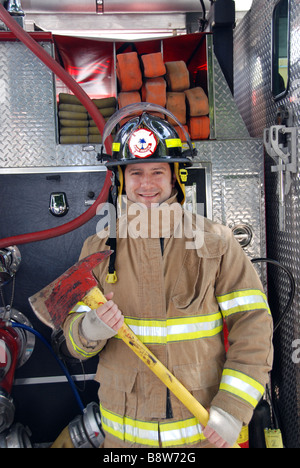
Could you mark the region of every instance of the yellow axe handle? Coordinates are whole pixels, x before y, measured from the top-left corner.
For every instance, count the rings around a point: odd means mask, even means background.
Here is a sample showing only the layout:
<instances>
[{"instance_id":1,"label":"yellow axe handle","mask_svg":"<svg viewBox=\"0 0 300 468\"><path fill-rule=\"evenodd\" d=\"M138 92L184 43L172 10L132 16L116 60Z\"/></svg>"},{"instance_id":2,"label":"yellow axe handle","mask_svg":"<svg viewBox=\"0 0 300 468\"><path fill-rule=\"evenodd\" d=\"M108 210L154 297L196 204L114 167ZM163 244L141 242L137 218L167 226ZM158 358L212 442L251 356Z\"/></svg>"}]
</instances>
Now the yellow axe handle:
<instances>
[{"instance_id":1,"label":"yellow axe handle","mask_svg":"<svg viewBox=\"0 0 300 468\"><path fill-rule=\"evenodd\" d=\"M209 419L209 413L193 396L181 383L155 356L137 337L125 323L124 323L118 331L119 336L132 350L152 371L172 392L189 410L198 420L202 426L206 426ZM101 291L97 287L93 289L84 297L83 302L92 309L97 309L99 305L107 302ZM233 447L236 448L240 448L236 442Z\"/></svg>"}]
</instances>

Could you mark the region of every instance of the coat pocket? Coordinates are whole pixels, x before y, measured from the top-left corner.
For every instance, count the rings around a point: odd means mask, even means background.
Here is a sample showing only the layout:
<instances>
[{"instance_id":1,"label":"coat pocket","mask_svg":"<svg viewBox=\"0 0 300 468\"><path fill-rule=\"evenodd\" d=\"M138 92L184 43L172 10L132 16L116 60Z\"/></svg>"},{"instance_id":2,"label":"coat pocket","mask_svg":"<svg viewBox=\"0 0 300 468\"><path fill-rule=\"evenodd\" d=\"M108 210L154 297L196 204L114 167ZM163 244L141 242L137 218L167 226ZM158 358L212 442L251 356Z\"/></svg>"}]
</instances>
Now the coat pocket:
<instances>
[{"instance_id":1,"label":"coat pocket","mask_svg":"<svg viewBox=\"0 0 300 468\"><path fill-rule=\"evenodd\" d=\"M173 372L176 377L196 399L203 406L208 409L212 400L218 391L221 377L222 369L220 365L218 365L217 361L209 360L204 363L174 366ZM184 417L190 416L190 412L183 406L182 412Z\"/></svg>"},{"instance_id":2,"label":"coat pocket","mask_svg":"<svg viewBox=\"0 0 300 468\"><path fill-rule=\"evenodd\" d=\"M100 383L99 396L100 401L105 408L122 416L125 414L129 415L136 411L136 402L137 404L136 393L134 389L137 376L137 370L133 369L133 370L117 368L115 369L106 364L102 359L99 364L96 376L96 380Z\"/></svg>"},{"instance_id":3,"label":"coat pocket","mask_svg":"<svg viewBox=\"0 0 300 468\"><path fill-rule=\"evenodd\" d=\"M198 283L200 267L200 258L194 255L192 255L187 251L185 255L183 263L176 281L174 287L172 295L172 300L176 308L182 309L188 307L197 295L196 287Z\"/></svg>"},{"instance_id":4,"label":"coat pocket","mask_svg":"<svg viewBox=\"0 0 300 468\"><path fill-rule=\"evenodd\" d=\"M172 299L173 305L185 315L193 315L215 313L218 309L218 305L216 301L214 292L215 282L219 262L219 258L212 258L198 257L196 253L188 250L186 253L172 292Z\"/></svg>"}]
</instances>

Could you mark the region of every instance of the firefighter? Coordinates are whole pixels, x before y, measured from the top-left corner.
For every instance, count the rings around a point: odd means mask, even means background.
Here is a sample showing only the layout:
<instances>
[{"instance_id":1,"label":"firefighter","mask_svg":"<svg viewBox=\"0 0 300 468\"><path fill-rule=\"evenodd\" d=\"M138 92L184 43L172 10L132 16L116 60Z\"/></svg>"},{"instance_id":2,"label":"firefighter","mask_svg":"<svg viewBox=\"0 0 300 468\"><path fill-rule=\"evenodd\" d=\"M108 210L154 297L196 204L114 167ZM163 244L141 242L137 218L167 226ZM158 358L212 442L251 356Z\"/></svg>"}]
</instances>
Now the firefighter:
<instances>
[{"instance_id":1,"label":"firefighter","mask_svg":"<svg viewBox=\"0 0 300 468\"><path fill-rule=\"evenodd\" d=\"M106 164L115 174L119 205L123 205L114 230L112 218L110 225L86 240L82 249L81 258L110 247L114 250L109 266L103 262L94 269L94 274L108 301L94 311L79 302L65 320L63 327L68 348L72 355L82 360L100 354L96 376L98 383L102 425L106 435L104 448L173 447L230 447L236 441L243 426L249 423L255 407L262 397L272 364L272 319L262 285L251 263L228 228L184 210L186 168L192 164L191 155L183 151L181 141L173 127L166 121L145 112L140 116L131 118L117 133L113 145L112 157ZM116 334L124 320L157 357L181 382L211 414L205 430L188 410L164 385ZM229 334L229 350L225 353L223 327L225 321Z\"/></svg>"}]
</instances>

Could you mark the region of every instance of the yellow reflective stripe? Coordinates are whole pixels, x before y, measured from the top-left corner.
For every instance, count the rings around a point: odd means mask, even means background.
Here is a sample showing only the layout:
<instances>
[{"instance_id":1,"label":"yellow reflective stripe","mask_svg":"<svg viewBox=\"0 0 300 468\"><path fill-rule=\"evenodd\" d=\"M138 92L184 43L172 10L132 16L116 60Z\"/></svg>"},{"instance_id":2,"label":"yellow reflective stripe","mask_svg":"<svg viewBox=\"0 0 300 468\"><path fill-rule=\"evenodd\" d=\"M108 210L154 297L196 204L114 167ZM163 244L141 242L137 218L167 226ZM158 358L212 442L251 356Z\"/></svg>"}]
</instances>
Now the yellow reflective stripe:
<instances>
[{"instance_id":1,"label":"yellow reflective stripe","mask_svg":"<svg viewBox=\"0 0 300 468\"><path fill-rule=\"evenodd\" d=\"M202 432L202 428L197 419L195 417L186 420L169 423L159 423L160 436L163 448L182 445L193 444L205 439L205 438Z\"/></svg>"},{"instance_id":2,"label":"yellow reflective stripe","mask_svg":"<svg viewBox=\"0 0 300 468\"><path fill-rule=\"evenodd\" d=\"M105 431L123 441L156 447L159 447L158 428L158 422L145 422L133 419L125 416L123 417L117 414L107 410L100 403L101 420L102 426Z\"/></svg>"},{"instance_id":3,"label":"yellow reflective stripe","mask_svg":"<svg viewBox=\"0 0 300 468\"><path fill-rule=\"evenodd\" d=\"M252 378L241 372L229 369L225 369L224 368L220 385L220 390L224 390L237 396L247 402L255 408L265 391L264 386Z\"/></svg>"},{"instance_id":4,"label":"yellow reflective stripe","mask_svg":"<svg viewBox=\"0 0 300 468\"><path fill-rule=\"evenodd\" d=\"M214 336L223 330L223 324L221 312L217 312L217 313L209 315L176 318L172 318L164 320L149 320L125 317L125 322L144 344L166 344L172 342L194 340Z\"/></svg>"},{"instance_id":5,"label":"yellow reflective stripe","mask_svg":"<svg viewBox=\"0 0 300 468\"><path fill-rule=\"evenodd\" d=\"M105 431L123 441L133 443L154 447L159 447L159 438L164 448L174 446L192 444L205 439L203 435L201 426L195 417L180 421L163 423L137 420L125 416L123 417L113 412L106 410L100 403L101 420L102 426Z\"/></svg>"},{"instance_id":6,"label":"yellow reflective stripe","mask_svg":"<svg viewBox=\"0 0 300 468\"><path fill-rule=\"evenodd\" d=\"M82 315L81 313L80 315L76 315L72 321L71 321L69 329L69 333L68 335L74 350L83 357L85 358L89 358L94 356L99 353L99 348L97 351L91 352L87 352L83 349L78 346L75 342L73 336L73 326L76 321L83 316Z\"/></svg>"},{"instance_id":7,"label":"yellow reflective stripe","mask_svg":"<svg viewBox=\"0 0 300 468\"><path fill-rule=\"evenodd\" d=\"M167 341L170 342L178 341L191 340L213 336L219 333L223 330L223 324L221 315L219 312L214 314L201 316L181 318L182 319L167 319Z\"/></svg>"},{"instance_id":8,"label":"yellow reflective stripe","mask_svg":"<svg viewBox=\"0 0 300 468\"><path fill-rule=\"evenodd\" d=\"M264 293L259 290L253 289L248 290L234 291L234 292L220 296L217 296L217 300L222 311L224 317L240 312L246 312L251 310L262 309L266 309L269 315L271 314L266 296Z\"/></svg>"},{"instance_id":9,"label":"yellow reflective stripe","mask_svg":"<svg viewBox=\"0 0 300 468\"><path fill-rule=\"evenodd\" d=\"M166 139L165 141L167 148L178 147L182 147L182 142L180 138L176 139Z\"/></svg>"},{"instance_id":10,"label":"yellow reflective stripe","mask_svg":"<svg viewBox=\"0 0 300 468\"><path fill-rule=\"evenodd\" d=\"M117 152L121 151L120 150L120 146L121 147L120 143L114 142L112 145L112 151Z\"/></svg>"},{"instance_id":11,"label":"yellow reflective stripe","mask_svg":"<svg viewBox=\"0 0 300 468\"><path fill-rule=\"evenodd\" d=\"M92 309L83 302L79 301L73 308L69 313L69 314L74 313L80 313L87 312L91 310Z\"/></svg>"}]
</instances>

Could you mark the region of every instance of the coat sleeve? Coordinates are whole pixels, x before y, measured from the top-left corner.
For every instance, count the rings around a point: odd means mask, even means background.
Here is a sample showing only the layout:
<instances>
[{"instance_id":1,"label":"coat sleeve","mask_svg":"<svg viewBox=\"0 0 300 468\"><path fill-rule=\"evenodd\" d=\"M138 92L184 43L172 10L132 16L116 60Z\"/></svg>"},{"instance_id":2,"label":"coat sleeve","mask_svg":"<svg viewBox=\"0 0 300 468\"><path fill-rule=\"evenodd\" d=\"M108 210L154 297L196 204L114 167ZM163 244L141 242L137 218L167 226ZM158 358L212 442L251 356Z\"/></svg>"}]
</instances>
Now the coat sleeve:
<instances>
[{"instance_id":1,"label":"coat sleeve","mask_svg":"<svg viewBox=\"0 0 300 468\"><path fill-rule=\"evenodd\" d=\"M89 341L85 339L81 331L81 323L83 319L85 312L77 313L79 312L70 312L63 324L63 330L68 350L72 356L80 360L86 360L98 354L104 347L106 343L106 340L96 341ZM82 305L79 302L77 305L78 306Z\"/></svg>"},{"instance_id":2,"label":"coat sleeve","mask_svg":"<svg viewBox=\"0 0 300 468\"><path fill-rule=\"evenodd\" d=\"M107 341L108 340L94 341L87 341L81 331L81 324L85 313L91 309L80 301L69 313L62 326L68 350L72 356L80 360L86 360L98 354L104 347ZM79 259L80 260L93 253L98 250L92 247L91 238L89 238L84 242Z\"/></svg>"},{"instance_id":3,"label":"coat sleeve","mask_svg":"<svg viewBox=\"0 0 300 468\"><path fill-rule=\"evenodd\" d=\"M266 297L260 280L252 264L228 228L224 228L227 247L222 257L216 282L216 297L228 330L228 341L229 347L222 375L219 391L213 400L212 405L219 407L226 411L247 425L251 419L254 409L263 395L269 379L269 373L272 367L273 357L272 337L273 333L273 321Z\"/></svg>"}]
</instances>

